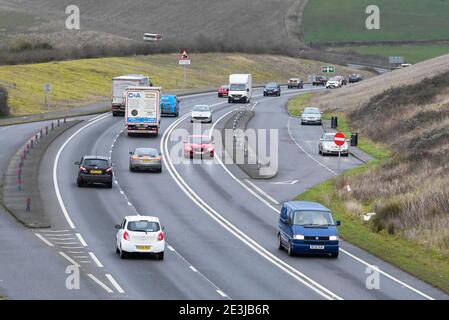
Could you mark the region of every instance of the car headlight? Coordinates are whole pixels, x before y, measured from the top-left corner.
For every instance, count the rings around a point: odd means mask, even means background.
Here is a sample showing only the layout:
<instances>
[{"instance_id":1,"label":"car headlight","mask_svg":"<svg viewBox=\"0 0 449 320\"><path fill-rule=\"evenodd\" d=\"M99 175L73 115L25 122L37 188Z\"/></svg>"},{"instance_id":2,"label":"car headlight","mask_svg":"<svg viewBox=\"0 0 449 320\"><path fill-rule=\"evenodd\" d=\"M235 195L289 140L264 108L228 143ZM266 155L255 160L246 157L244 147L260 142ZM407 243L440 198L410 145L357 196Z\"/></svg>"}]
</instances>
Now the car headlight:
<instances>
[{"instance_id":1,"label":"car headlight","mask_svg":"<svg viewBox=\"0 0 449 320\"><path fill-rule=\"evenodd\" d=\"M331 241L338 241L339 239L339 237L337 236L330 236L329 239Z\"/></svg>"},{"instance_id":2,"label":"car headlight","mask_svg":"<svg viewBox=\"0 0 449 320\"><path fill-rule=\"evenodd\" d=\"M304 235L295 235L294 238L296 240L304 240Z\"/></svg>"}]
</instances>

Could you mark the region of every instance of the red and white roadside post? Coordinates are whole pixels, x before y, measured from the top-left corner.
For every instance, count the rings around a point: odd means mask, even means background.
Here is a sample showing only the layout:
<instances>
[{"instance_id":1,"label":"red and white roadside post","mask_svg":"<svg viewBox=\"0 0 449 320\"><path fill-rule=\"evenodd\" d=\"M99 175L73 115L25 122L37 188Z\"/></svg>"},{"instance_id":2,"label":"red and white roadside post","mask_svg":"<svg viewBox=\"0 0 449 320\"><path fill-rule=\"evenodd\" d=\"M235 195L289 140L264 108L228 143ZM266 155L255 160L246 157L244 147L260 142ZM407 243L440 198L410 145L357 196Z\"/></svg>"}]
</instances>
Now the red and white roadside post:
<instances>
[{"instance_id":1,"label":"red and white roadside post","mask_svg":"<svg viewBox=\"0 0 449 320\"><path fill-rule=\"evenodd\" d=\"M346 140L346 136L341 132L337 132L334 138L334 143L339 147L339 151L338 168L338 175L340 175L341 167L340 163L341 161L341 147L345 144Z\"/></svg>"}]
</instances>

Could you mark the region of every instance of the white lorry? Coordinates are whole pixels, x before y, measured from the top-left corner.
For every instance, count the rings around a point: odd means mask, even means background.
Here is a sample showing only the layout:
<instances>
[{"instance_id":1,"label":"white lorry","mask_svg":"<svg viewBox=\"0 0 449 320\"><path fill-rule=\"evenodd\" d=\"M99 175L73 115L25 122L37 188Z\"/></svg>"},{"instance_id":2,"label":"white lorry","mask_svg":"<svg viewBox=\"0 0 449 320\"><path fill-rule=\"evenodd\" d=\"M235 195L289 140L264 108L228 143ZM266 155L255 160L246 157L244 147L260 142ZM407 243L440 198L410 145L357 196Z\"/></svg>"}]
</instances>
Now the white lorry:
<instances>
[{"instance_id":1,"label":"white lorry","mask_svg":"<svg viewBox=\"0 0 449 320\"><path fill-rule=\"evenodd\" d=\"M125 89L124 97L125 95L125 123L128 135L129 136L136 134L145 134L147 135L152 134L157 136L159 131L161 115L161 108L160 104L161 94L161 87L129 87Z\"/></svg>"},{"instance_id":2,"label":"white lorry","mask_svg":"<svg viewBox=\"0 0 449 320\"><path fill-rule=\"evenodd\" d=\"M251 99L252 95L252 74L231 74L229 77L229 87L228 102L231 103L236 102L240 102L249 103Z\"/></svg>"},{"instance_id":3,"label":"white lorry","mask_svg":"<svg viewBox=\"0 0 449 320\"><path fill-rule=\"evenodd\" d=\"M140 75L129 74L127 75L116 77L112 79L112 97L111 110L113 116L124 115L125 113L124 92L127 87L134 86L151 86L150 80L148 76Z\"/></svg>"}]
</instances>

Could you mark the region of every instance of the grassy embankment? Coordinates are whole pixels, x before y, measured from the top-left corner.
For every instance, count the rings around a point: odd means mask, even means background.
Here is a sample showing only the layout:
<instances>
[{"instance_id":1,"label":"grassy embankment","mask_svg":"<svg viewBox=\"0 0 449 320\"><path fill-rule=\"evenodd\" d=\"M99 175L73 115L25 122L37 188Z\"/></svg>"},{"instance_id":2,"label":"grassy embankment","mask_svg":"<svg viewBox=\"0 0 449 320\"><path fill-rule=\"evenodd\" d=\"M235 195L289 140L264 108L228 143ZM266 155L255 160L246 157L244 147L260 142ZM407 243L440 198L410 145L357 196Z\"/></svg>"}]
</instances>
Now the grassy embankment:
<instances>
[{"instance_id":1,"label":"grassy embankment","mask_svg":"<svg viewBox=\"0 0 449 320\"><path fill-rule=\"evenodd\" d=\"M314 187L296 197L296 200L316 201L322 203L331 209L336 219L342 220L340 233L343 239L361 248L443 290L449 293L449 255L447 251L439 248L426 246L413 239L408 239L399 233L392 233L386 228L379 230L374 228L372 223L364 221L361 216L369 212L373 212L373 201L352 201L351 195L344 195L346 184L351 182L351 178L360 176L380 168L388 162L392 154L388 148L362 136L359 140L359 147L375 158L366 164L348 171L340 177L329 180ZM311 96L302 95L290 100L288 107L290 114L299 115L302 109L310 104ZM345 114L339 113L339 130L346 133L352 132ZM328 119L331 115L325 114L323 118Z\"/></svg>"},{"instance_id":2,"label":"grassy embankment","mask_svg":"<svg viewBox=\"0 0 449 320\"><path fill-rule=\"evenodd\" d=\"M111 79L115 76L130 73L146 74L150 76L153 83L167 91L186 89L212 89L227 82L229 73L253 73L253 83L264 83L270 81L285 82L289 77L298 76L305 78L307 74L319 72L322 63L312 61L271 55L237 54L195 54L192 58L192 65L188 67L188 77L187 86L184 86L184 74L183 67L178 65L178 55L174 54L142 56L126 58L107 58L78 60L26 65L0 66L0 84L4 85L9 91L9 104L11 108L11 114L15 116L48 112L44 105L45 97L42 86L46 83L51 83L52 87L50 98L53 110L61 110L110 99L111 85ZM349 73L351 69L340 67L340 71Z\"/></svg>"}]
</instances>

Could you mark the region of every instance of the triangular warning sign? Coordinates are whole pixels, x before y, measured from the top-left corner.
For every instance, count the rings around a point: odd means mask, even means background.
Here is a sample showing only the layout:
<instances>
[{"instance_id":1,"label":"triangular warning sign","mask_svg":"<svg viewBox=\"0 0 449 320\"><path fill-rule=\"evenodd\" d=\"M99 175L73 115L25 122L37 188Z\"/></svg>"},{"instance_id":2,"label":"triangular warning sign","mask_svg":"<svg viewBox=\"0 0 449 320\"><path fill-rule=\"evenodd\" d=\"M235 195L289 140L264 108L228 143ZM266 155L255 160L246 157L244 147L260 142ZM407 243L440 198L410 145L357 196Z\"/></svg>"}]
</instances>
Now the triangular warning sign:
<instances>
[{"instance_id":1,"label":"triangular warning sign","mask_svg":"<svg viewBox=\"0 0 449 320\"><path fill-rule=\"evenodd\" d=\"M181 57L181 59L188 59L188 55L186 50L183 50Z\"/></svg>"}]
</instances>

